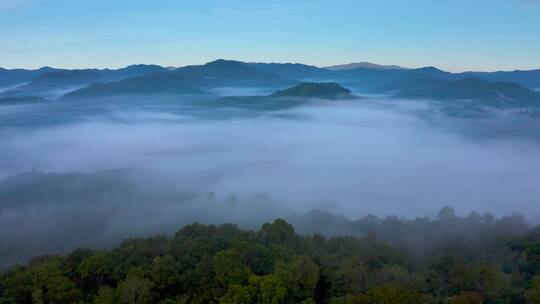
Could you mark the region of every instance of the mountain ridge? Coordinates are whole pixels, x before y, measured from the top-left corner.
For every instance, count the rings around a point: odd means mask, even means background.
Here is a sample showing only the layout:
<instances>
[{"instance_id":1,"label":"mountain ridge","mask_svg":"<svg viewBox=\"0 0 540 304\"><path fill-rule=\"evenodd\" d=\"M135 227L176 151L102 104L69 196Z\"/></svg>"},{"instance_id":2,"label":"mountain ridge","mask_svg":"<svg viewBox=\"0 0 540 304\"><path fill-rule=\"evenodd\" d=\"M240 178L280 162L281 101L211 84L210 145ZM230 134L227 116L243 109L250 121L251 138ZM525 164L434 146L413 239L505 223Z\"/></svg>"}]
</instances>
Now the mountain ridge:
<instances>
[{"instance_id":1,"label":"mountain ridge","mask_svg":"<svg viewBox=\"0 0 540 304\"><path fill-rule=\"evenodd\" d=\"M290 88L278 91L270 95L269 97L288 97L311 98L334 99L350 99L355 97L350 90L342 86L335 82L327 82L323 83L302 83Z\"/></svg>"},{"instance_id":2,"label":"mountain ridge","mask_svg":"<svg viewBox=\"0 0 540 304\"><path fill-rule=\"evenodd\" d=\"M270 86L290 84L292 82L277 75L265 72L255 68L246 63L232 60L219 59L202 65L194 65L182 67L173 71L205 78L208 86L256 86L261 85Z\"/></svg>"},{"instance_id":3,"label":"mountain ridge","mask_svg":"<svg viewBox=\"0 0 540 304\"><path fill-rule=\"evenodd\" d=\"M47 67L41 68L38 75L25 85L3 91L0 96L39 96L51 99L90 98L117 95L160 94L207 94L215 88L226 87L260 87L281 89L307 82L323 83L332 82L362 91L380 94L391 94L395 97L417 99L422 98L468 100L495 100L494 104L502 102L509 102L513 104L536 102L538 95L534 90L540 87L540 70L505 72L474 72L454 73L442 70L432 66L413 69L375 69L363 67L344 70L331 70L303 64L291 63L253 63L221 59L201 65L185 66L172 70L156 65L133 65L115 70L102 69L62 70ZM62 93L55 96L47 95L47 89ZM479 78L483 81L472 81ZM0 74L8 70L0 70Z\"/></svg>"},{"instance_id":4,"label":"mountain ridge","mask_svg":"<svg viewBox=\"0 0 540 304\"><path fill-rule=\"evenodd\" d=\"M493 106L510 105L520 106L525 105L540 105L540 94L534 92L518 84L506 82L491 82L472 76L457 80L434 78L424 75L420 75L416 78L407 78L397 79L388 83L379 89L379 92L387 92L398 98L415 99L456 100L472 100L486 103Z\"/></svg>"},{"instance_id":5,"label":"mountain ridge","mask_svg":"<svg viewBox=\"0 0 540 304\"><path fill-rule=\"evenodd\" d=\"M409 68L404 67L396 65L382 65L369 62L356 62L352 63L335 65L324 67L324 69L326 69L335 71L346 70L351 70L359 68L365 68L377 70L408 70Z\"/></svg>"}]
</instances>

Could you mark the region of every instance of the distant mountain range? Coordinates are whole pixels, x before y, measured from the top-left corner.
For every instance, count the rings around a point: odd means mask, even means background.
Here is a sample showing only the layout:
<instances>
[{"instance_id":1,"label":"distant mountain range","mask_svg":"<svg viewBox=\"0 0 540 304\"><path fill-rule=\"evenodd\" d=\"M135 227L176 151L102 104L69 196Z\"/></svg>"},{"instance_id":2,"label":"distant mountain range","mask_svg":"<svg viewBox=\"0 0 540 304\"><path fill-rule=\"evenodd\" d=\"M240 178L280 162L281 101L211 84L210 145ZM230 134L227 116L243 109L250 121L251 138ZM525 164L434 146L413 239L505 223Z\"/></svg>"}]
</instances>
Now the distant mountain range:
<instances>
[{"instance_id":1,"label":"distant mountain range","mask_svg":"<svg viewBox=\"0 0 540 304\"><path fill-rule=\"evenodd\" d=\"M10 70L0 69L0 84L6 86L24 82L24 84L0 92L0 97L42 96L48 99L53 98L67 99L100 97L118 95L159 94L209 94L214 88L227 87L254 87L282 89L294 86L303 82L334 82L367 93L385 94L402 98L446 100L475 100L497 104L521 105L540 104L540 93L534 91L540 87L540 70L501 72L474 72L452 73L432 67L409 69L397 66L385 66L368 63L359 63L323 68L303 64L279 63L249 63L227 60L217 60L203 65L186 66L174 69L151 65L135 65L115 70L104 69L64 70L47 67L36 70Z\"/></svg>"},{"instance_id":2,"label":"distant mountain range","mask_svg":"<svg viewBox=\"0 0 540 304\"><path fill-rule=\"evenodd\" d=\"M61 99L71 99L90 98L112 96L122 95L173 94L204 94L204 91L197 87L204 82L203 78L197 76L193 76L180 73L171 72L166 72L153 74L142 76L134 77L118 81L102 83L95 83L83 88L72 91L62 96Z\"/></svg>"},{"instance_id":3,"label":"distant mountain range","mask_svg":"<svg viewBox=\"0 0 540 304\"><path fill-rule=\"evenodd\" d=\"M58 70L53 68L47 67L43 67L37 70L15 69L8 69L0 68L0 87L6 87L27 82L45 73L46 73Z\"/></svg>"},{"instance_id":4,"label":"distant mountain range","mask_svg":"<svg viewBox=\"0 0 540 304\"><path fill-rule=\"evenodd\" d=\"M168 69L155 65L134 65L123 68L114 70L108 69L98 70L100 69L80 69L74 70L58 69L46 67L36 70L28 70L16 69L12 70L0 69L0 87L5 87L19 84L19 86L7 90L1 93L5 96L20 96L36 94L40 94L44 91L58 90L67 89L79 86L86 86L98 82L102 82L115 81L138 76L168 71Z\"/></svg>"},{"instance_id":5,"label":"distant mountain range","mask_svg":"<svg viewBox=\"0 0 540 304\"><path fill-rule=\"evenodd\" d=\"M294 63L248 63L248 65L259 70L267 73L274 74L286 79L300 80L319 79L324 79L329 78L333 75L331 71L313 66L301 64Z\"/></svg>"},{"instance_id":6,"label":"distant mountain range","mask_svg":"<svg viewBox=\"0 0 540 304\"><path fill-rule=\"evenodd\" d=\"M224 60L220 59L203 65L182 67L175 70L174 73L180 73L200 77L205 80L201 85L209 87L230 86L250 87L251 86L263 86L267 87L291 85L295 81L286 79L278 75L261 70L247 64L238 61Z\"/></svg>"},{"instance_id":7,"label":"distant mountain range","mask_svg":"<svg viewBox=\"0 0 540 304\"><path fill-rule=\"evenodd\" d=\"M515 83L503 82L489 82L485 80L474 77L470 77L457 80L451 80L426 77L428 76L419 75L415 77L405 77L394 80L379 88L380 93L390 93L396 97L410 99L462 100L470 100L483 102L490 105L497 106L507 106L511 105L526 106L530 106L540 102L540 95Z\"/></svg>"},{"instance_id":8,"label":"distant mountain range","mask_svg":"<svg viewBox=\"0 0 540 304\"><path fill-rule=\"evenodd\" d=\"M296 82L284 79L276 75L261 71L241 62L221 60L217 60L200 66L190 66L179 68L175 70L124 79L120 81L104 83L96 83L84 88L73 91L63 96L62 99L77 98L100 97L118 95L149 94L205 94L205 89L216 87L241 86L247 87L254 86L265 86L269 87L290 85Z\"/></svg>"},{"instance_id":9,"label":"distant mountain range","mask_svg":"<svg viewBox=\"0 0 540 304\"><path fill-rule=\"evenodd\" d=\"M400 66L394 65L380 65L368 62L358 62L356 63L345 64L326 67L324 68L326 69L335 71L346 70L352 70L360 68L372 69L377 70L404 70L409 69Z\"/></svg>"}]
</instances>

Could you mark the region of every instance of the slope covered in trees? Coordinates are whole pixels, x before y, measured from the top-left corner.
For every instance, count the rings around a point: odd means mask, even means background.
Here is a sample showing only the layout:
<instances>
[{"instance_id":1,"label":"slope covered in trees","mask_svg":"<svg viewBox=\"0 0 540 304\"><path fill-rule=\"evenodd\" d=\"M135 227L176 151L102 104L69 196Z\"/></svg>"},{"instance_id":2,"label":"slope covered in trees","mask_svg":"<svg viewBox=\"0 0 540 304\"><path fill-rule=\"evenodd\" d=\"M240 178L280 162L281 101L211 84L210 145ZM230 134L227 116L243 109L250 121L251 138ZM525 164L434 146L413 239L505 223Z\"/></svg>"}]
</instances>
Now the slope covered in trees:
<instances>
[{"instance_id":1,"label":"slope covered in trees","mask_svg":"<svg viewBox=\"0 0 540 304\"><path fill-rule=\"evenodd\" d=\"M302 83L296 86L275 92L271 97L287 97L310 98L338 99L346 99L355 97L351 92L351 91L334 82L328 82L326 83Z\"/></svg>"},{"instance_id":2,"label":"slope covered in trees","mask_svg":"<svg viewBox=\"0 0 540 304\"><path fill-rule=\"evenodd\" d=\"M442 210L433 224L453 229L457 226L455 221L468 221L470 229L483 229L485 242L465 238L441 240L442 246L417 256L408 247L387 244L374 234L359 238L342 236L327 238L317 234L304 237L296 233L293 226L281 219L265 224L257 231L247 231L230 224L218 226L194 224L183 227L170 238L158 237L143 239L129 239L110 251L76 250L64 257L48 256L34 258L27 266L10 268L0 274L0 303L336 303L455 303L540 303L540 229L515 229L523 222L515 216L502 220L472 215L466 218L457 218L449 208ZM421 228L421 222L403 222L396 227Z\"/></svg>"}]
</instances>

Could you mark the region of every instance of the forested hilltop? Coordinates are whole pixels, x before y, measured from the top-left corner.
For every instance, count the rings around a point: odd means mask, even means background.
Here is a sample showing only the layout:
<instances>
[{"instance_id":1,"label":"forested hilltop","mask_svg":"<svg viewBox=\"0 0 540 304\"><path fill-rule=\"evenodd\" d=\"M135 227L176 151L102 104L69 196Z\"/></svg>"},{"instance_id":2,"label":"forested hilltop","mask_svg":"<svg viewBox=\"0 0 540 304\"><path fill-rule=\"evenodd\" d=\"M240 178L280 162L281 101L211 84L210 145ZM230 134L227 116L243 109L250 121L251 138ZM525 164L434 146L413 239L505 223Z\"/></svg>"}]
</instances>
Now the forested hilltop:
<instances>
[{"instance_id":1,"label":"forested hilltop","mask_svg":"<svg viewBox=\"0 0 540 304\"><path fill-rule=\"evenodd\" d=\"M356 225L373 232L363 237L341 236L299 235L289 223L281 219L265 224L257 231L243 230L232 224L216 226L197 223L183 227L170 238L164 237L129 239L110 251L76 250L65 256L48 256L36 257L26 266L13 267L0 274L0 303L336 303L382 303L386 304L447 303L540 303L540 227L529 227L521 216L515 215L499 219L473 213L466 217L457 217L450 208L444 208L434 219L420 218L415 220L366 218L358 222L349 222L351 229ZM319 227L328 226L328 222L320 222Z\"/></svg>"}]
</instances>

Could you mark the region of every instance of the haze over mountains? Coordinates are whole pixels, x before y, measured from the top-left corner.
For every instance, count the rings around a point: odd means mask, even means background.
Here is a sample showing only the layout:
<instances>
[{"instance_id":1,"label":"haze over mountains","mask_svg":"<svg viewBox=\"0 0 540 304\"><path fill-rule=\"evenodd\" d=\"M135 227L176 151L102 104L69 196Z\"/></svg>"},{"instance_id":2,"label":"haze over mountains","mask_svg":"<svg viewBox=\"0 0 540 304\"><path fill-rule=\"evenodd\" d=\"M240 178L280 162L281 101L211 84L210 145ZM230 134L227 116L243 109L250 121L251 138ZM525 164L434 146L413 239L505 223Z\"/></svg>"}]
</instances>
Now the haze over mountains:
<instances>
[{"instance_id":1,"label":"haze over mountains","mask_svg":"<svg viewBox=\"0 0 540 304\"><path fill-rule=\"evenodd\" d=\"M501 72L475 72L451 73L432 67L413 69L407 69L396 66L385 66L363 63L323 68L300 64L258 63L248 63L226 60L217 60L200 66L187 66L172 70L168 68L152 65L136 65L116 70L99 70L95 69L77 70L60 70L47 67L36 70L10 70L0 69L0 83L5 89L0 92L1 97L37 96L52 99L67 99L112 96L118 95L159 94L209 94L213 88L226 87L261 87L281 89L293 86L301 82L337 82L343 86L362 91L367 94L374 93L410 99L463 100L491 101L495 104L526 105L537 102L540 98L537 91L540 87L540 70Z\"/></svg>"},{"instance_id":2,"label":"haze over mountains","mask_svg":"<svg viewBox=\"0 0 540 304\"><path fill-rule=\"evenodd\" d=\"M9 96L24 96L33 95L56 98L72 90L86 86L93 83L115 81L138 76L169 71L165 68L154 65L133 65L128 67L114 70L106 69L102 70L94 69L69 70L46 67L35 70L10 70L0 69L0 87L10 87L2 91L0 95Z\"/></svg>"},{"instance_id":3,"label":"haze over mountains","mask_svg":"<svg viewBox=\"0 0 540 304\"><path fill-rule=\"evenodd\" d=\"M354 216L399 214L412 217L433 212L448 204L463 212L475 210L500 215L526 211L530 221L538 221L540 126L540 70L487 73L479 72L451 73L432 67L409 69L361 64L341 67L323 68L302 64L250 63L218 59L203 65L169 68L152 65L137 65L115 70L86 69L69 70L46 67L36 70L0 70L0 140L0 229L15 232L0 238L0 257L0 267L26 261L35 254L63 253L80 246L107 247L126 237L172 232L180 224L196 220L208 223L234 222L251 227L276 216L291 216L318 209Z\"/></svg>"}]
</instances>

